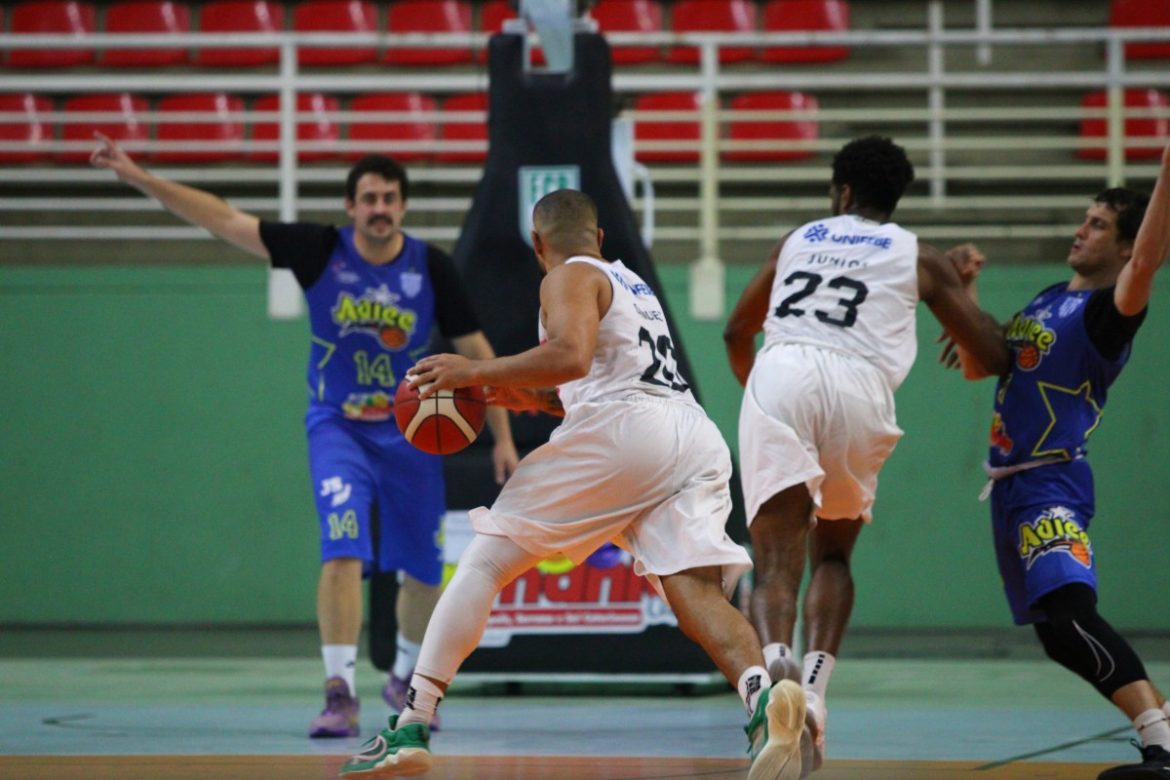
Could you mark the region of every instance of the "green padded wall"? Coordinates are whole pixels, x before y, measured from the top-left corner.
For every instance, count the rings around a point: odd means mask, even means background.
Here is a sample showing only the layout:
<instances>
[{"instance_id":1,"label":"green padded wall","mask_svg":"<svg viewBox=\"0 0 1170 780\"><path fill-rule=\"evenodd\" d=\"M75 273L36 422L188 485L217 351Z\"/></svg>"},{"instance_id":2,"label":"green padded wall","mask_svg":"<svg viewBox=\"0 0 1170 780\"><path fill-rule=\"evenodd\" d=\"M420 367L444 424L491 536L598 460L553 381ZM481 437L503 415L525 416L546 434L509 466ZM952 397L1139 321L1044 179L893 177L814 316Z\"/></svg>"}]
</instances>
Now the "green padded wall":
<instances>
[{"instance_id":1,"label":"green padded wall","mask_svg":"<svg viewBox=\"0 0 1170 780\"><path fill-rule=\"evenodd\" d=\"M5 543L0 550L0 623L311 623L318 561L302 424L307 323L272 321L265 317L265 270L256 267L102 268L0 266L0 345L6 383L0 404L0 513ZM969 383L935 363L937 328L925 307L920 307L920 358L898 395L899 420L906 433L882 475L874 524L863 533L856 557L857 601L853 625L872 627L975 627L1008 625L989 544L987 506L978 502L992 382ZM1166 552L1170 412L1163 387L1170 383L1168 303L1159 291L1130 365L1117 384L1090 453L1098 476L1099 516L1091 530L1100 561L1103 609L1118 626L1163 631L1170 622L1170 602L1148 596L1170 592ZM709 411L734 447L740 392L724 360L720 323L687 320L686 268L659 267ZM982 289L984 306L1004 319L1044 285L1067 276L1058 263L1043 267L989 268ZM729 307L754 269L731 265L727 280Z\"/></svg>"}]
</instances>

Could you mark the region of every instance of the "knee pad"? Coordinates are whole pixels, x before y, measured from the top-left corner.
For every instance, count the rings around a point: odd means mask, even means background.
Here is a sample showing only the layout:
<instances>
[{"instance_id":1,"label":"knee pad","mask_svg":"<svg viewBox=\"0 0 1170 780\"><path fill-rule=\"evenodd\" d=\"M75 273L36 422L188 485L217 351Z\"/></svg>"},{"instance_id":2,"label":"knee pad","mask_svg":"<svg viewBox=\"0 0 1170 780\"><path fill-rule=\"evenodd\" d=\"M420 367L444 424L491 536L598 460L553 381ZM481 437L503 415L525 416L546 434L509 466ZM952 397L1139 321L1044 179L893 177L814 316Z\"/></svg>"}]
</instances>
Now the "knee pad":
<instances>
[{"instance_id":1,"label":"knee pad","mask_svg":"<svg viewBox=\"0 0 1170 780\"><path fill-rule=\"evenodd\" d=\"M1132 648L1098 613L1096 607L1096 594L1088 585L1075 584L1062 587L1042 597L1037 605L1045 614L1048 620L1035 624L1034 628L1048 656L1086 680L1108 699L1120 688L1135 681L1147 679L1143 664Z\"/></svg>"}]
</instances>

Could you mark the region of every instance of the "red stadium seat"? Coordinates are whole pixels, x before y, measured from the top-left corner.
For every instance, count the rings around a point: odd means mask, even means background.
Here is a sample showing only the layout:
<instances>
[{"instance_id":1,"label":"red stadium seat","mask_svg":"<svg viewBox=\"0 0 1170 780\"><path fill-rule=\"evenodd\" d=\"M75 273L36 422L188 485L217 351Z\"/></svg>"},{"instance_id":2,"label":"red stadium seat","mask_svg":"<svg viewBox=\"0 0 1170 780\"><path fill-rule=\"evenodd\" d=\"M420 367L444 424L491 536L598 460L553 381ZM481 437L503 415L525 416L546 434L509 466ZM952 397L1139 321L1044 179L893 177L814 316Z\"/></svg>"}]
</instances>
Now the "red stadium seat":
<instances>
[{"instance_id":1,"label":"red stadium seat","mask_svg":"<svg viewBox=\"0 0 1170 780\"><path fill-rule=\"evenodd\" d=\"M1170 0L1112 0L1110 7L1110 27L1115 28L1142 27L1170 27ZM1132 59L1147 59L1170 58L1170 40L1144 43L1125 43L1125 57Z\"/></svg>"},{"instance_id":2,"label":"red stadium seat","mask_svg":"<svg viewBox=\"0 0 1170 780\"><path fill-rule=\"evenodd\" d=\"M1137 117L1124 119L1124 134L1127 139L1140 138L1159 138L1159 144L1154 146L1125 146L1125 159L1142 159L1159 158L1170 134L1170 101L1166 94L1154 89L1130 89L1125 92L1125 108L1161 109L1161 117ZM1079 157L1086 159L1104 159L1106 155L1105 138L1108 132L1106 118L1086 118L1081 121L1080 130L1081 139L1089 141L1078 150ZM1082 108L1102 109L1107 105L1107 92L1099 91L1086 95L1082 102Z\"/></svg>"},{"instance_id":3,"label":"red stadium seat","mask_svg":"<svg viewBox=\"0 0 1170 780\"><path fill-rule=\"evenodd\" d=\"M0 150L0 163L21 163L42 161L49 157L48 146L53 141L53 128L41 115L53 111L52 101L47 97L28 94L0 94L0 112L21 114L22 117L14 119L0 119L0 144L20 143L22 148L14 150Z\"/></svg>"},{"instance_id":4,"label":"red stadium seat","mask_svg":"<svg viewBox=\"0 0 1170 780\"><path fill-rule=\"evenodd\" d=\"M144 97L124 93L116 94L93 94L70 97L64 102L63 109L66 114L108 113L116 117L103 119L89 118L67 118L63 125L62 141L85 144L82 149L62 151L57 157L61 161L79 163L86 161L95 147L94 132L98 131L120 142L148 142L150 138L149 125L139 117L150 109L148 102ZM141 152L132 147L128 151L133 155Z\"/></svg>"},{"instance_id":5,"label":"red stadium seat","mask_svg":"<svg viewBox=\"0 0 1170 780\"><path fill-rule=\"evenodd\" d=\"M161 149L154 154L154 160L164 162L201 163L230 161L241 157L245 132L244 123L239 115L245 110L241 97L215 93L177 95L166 97L159 101L157 108L160 114L175 113L206 115L215 121L193 121L189 118L177 118L170 121L160 115L156 136L159 143L179 143L179 148ZM182 143L212 143L212 148L195 150L182 148Z\"/></svg>"},{"instance_id":6,"label":"red stadium seat","mask_svg":"<svg viewBox=\"0 0 1170 780\"><path fill-rule=\"evenodd\" d=\"M190 32L190 13L187 5L166 0L156 0L145 2L117 2L107 7L105 19L105 32L113 34L185 34ZM105 49L100 56L101 64L108 67L152 68L188 64L189 54L185 48L153 48Z\"/></svg>"},{"instance_id":7,"label":"red stadium seat","mask_svg":"<svg viewBox=\"0 0 1170 780\"><path fill-rule=\"evenodd\" d=\"M378 33L377 12L372 2L353 0L309 0L299 4L294 11L293 27L296 32L342 32L362 34ZM340 66L372 63L377 61L375 47L355 47L329 48L306 47L299 50L298 61L301 65L314 66Z\"/></svg>"},{"instance_id":8,"label":"red stadium seat","mask_svg":"<svg viewBox=\"0 0 1170 780\"><path fill-rule=\"evenodd\" d=\"M787 148L785 142L817 140L819 133L816 119L799 118L795 119L734 119L730 122L729 139L739 141L768 141L771 147L767 149L728 150L723 156L726 161L760 162L794 160L814 157L815 149ZM730 108L734 111L795 110L814 111L819 107L816 98L799 92L765 92L740 95L731 101Z\"/></svg>"},{"instance_id":9,"label":"red stadium seat","mask_svg":"<svg viewBox=\"0 0 1170 780\"><path fill-rule=\"evenodd\" d=\"M50 0L41 2L23 2L12 8L10 32L16 34L68 34L80 37L94 33L96 29L96 17L94 5L83 2L59 2ZM7 66L19 68L69 68L93 63L95 55L93 49L21 49L15 48L8 53Z\"/></svg>"},{"instance_id":10,"label":"red stadium seat","mask_svg":"<svg viewBox=\"0 0 1170 780\"><path fill-rule=\"evenodd\" d=\"M369 122L351 121L348 132L348 140L367 142L366 148L346 153L345 158L352 160L370 153L386 154L401 162L425 160L431 157L437 135L434 121L430 118L422 118L410 115L436 111L435 100L429 96L412 93L387 93L360 95L353 98L349 108L351 112L406 112L408 116L392 119L375 119ZM402 142L422 144L417 147L409 148L401 146Z\"/></svg>"},{"instance_id":11,"label":"red stadium seat","mask_svg":"<svg viewBox=\"0 0 1170 780\"><path fill-rule=\"evenodd\" d=\"M757 24L756 7L752 0L678 0L673 4L671 28L675 33L702 32L734 32L755 33ZM740 62L752 59L755 55L754 49L749 47L720 47L720 62L724 64ZM669 54L669 61L677 63L698 63L700 59L700 48L684 46L673 48Z\"/></svg>"},{"instance_id":12,"label":"red stadium seat","mask_svg":"<svg viewBox=\"0 0 1170 780\"><path fill-rule=\"evenodd\" d=\"M602 0L592 9L591 14L597 20L601 33L618 32L660 33L663 31L663 15L661 6L658 0ZM612 51L612 61L616 64L639 64L661 60L661 50L655 46L613 46Z\"/></svg>"},{"instance_id":13,"label":"red stadium seat","mask_svg":"<svg viewBox=\"0 0 1170 780\"><path fill-rule=\"evenodd\" d=\"M204 5L200 15L200 31L204 33L259 33L284 32L284 8L282 4L263 0L215 0ZM195 53L195 64L202 67L254 67L273 64L279 61L279 49L243 48L202 48Z\"/></svg>"},{"instance_id":14,"label":"red stadium seat","mask_svg":"<svg viewBox=\"0 0 1170 780\"><path fill-rule=\"evenodd\" d=\"M696 145L701 136L701 120L698 113L701 109L701 93L678 93L646 93L635 100L634 111L680 111L695 112L694 118L648 119L636 118L634 131L636 160L643 162L697 162L700 155ZM692 150L676 149L639 149L639 144L646 141L691 141L696 148Z\"/></svg>"},{"instance_id":15,"label":"red stadium seat","mask_svg":"<svg viewBox=\"0 0 1170 780\"><path fill-rule=\"evenodd\" d=\"M337 98L317 93L300 93L297 98L297 112L313 114L311 119L297 119L297 142L327 143L334 147L340 139L340 128L330 114L340 111L340 104ZM251 137L254 142L276 142L279 138L279 122L264 120L253 124ZM280 99L276 94L258 98L253 105L254 111L275 112L280 111ZM329 150L298 150L297 157L299 161L314 161L336 156L336 148ZM248 158L257 161L273 162L279 159L279 151L253 151Z\"/></svg>"},{"instance_id":16,"label":"red stadium seat","mask_svg":"<svg viewBox=\"0 0 1170 780\"><path fill-rule=\"evenodd\" d=\"M390 33L457 33L468 34L472 32L472 17L470 3L465 0L398 0L389 6L386 30ZM473 60L470 46L447 48L414 48L390 47L384 54L384 62L395 65L415 65L430 66L469 63Z\"/></svg>"},{"instance_id":17,"label":"red stadium seat","mask_svg":"<svg viewBox=\"0 0 1170 780\"><path fill-rule=\"evenodd\" d=\"M469 142L478 141L485 143L485 150L457 150L440 152L435 158L441 162L459 162L482 163L486 158L486 142L488 138L488 128L486 118L473 122L444 122L441 135L445 141ZM488 97L486 93L478 92L448 97L443 102L443 111L476 112L486 112L488 108Z\"/></svg>"},{"instance_id":18,"label":"red stadium seat","mask_svg":"<svg viewBox=\"0 0 1170 780\"><path fill-rule=\"evenodd\" d=\"M763 8L762 31L767 32L847 32L850 28L849 6L845 0L770 0ZM835 61L848 58L850 49L845 46L809 46L805 47L765 47L761 53L761 60L768 62L801 62L805 63Z\"/></svg>"},{"instance_id":19,"label":"red stadium seat","mask_svg":"<svg viewBox=\"0 0 1170 780\"><path fill-rule=\"evenodd\" d=\"M501 31L504 23L508 19L517 18L518 14L511 9L507 0L490 0L481 7L479 28L481 32L491 35ZM533 65L545 65L543 50L538 47L533 52ZM477 62L487 62L487 49L477 52L476 56Z\"/></svg>"}]
</instances>

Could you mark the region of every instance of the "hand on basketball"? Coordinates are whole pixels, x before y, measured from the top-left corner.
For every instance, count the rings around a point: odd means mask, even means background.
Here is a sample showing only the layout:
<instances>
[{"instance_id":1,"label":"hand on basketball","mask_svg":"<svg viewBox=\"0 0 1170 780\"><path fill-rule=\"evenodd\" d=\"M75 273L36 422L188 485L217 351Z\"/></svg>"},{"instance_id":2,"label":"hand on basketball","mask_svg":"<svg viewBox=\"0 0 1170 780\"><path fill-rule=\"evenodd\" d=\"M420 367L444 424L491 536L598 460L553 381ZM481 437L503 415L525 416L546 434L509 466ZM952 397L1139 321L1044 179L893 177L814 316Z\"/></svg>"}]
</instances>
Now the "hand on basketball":
<instances>
[{"instance_id":1,"label":"hand on basketball","mask_svg":"<svg viewBox=\"0 0 1170 780\"><path fill-rule=\"evenodd\" d=\"M406 378L418 392L420 400L424 400L440 389L452 389L479 384L474 375L472 361L460 355L445 353L428 356L417 362L406 374Z\"/></svg>"}]
</instances>

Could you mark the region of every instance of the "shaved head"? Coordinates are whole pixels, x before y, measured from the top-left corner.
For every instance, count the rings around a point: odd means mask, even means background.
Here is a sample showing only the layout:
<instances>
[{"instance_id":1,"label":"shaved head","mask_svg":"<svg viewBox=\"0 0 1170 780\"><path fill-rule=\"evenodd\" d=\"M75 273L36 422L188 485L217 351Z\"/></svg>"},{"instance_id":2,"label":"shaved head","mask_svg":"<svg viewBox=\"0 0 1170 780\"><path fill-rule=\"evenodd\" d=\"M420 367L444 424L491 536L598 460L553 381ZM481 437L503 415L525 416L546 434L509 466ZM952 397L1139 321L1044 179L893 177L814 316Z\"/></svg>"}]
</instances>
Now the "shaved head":
<instances>
[{"instance_id":1,"label":"shaved head","mask_svg":"<svg viewBox=\"0 0 1170 780\"><path fill-rule=\"evenodd\" d=\"M550 250L568 255L581 251L596 252L598 248L598 228L597 209L593 200L583 192L567 189L561 189L544 196L536 203L533 213L533 229Z\"/></svg>"}]
</instances>

